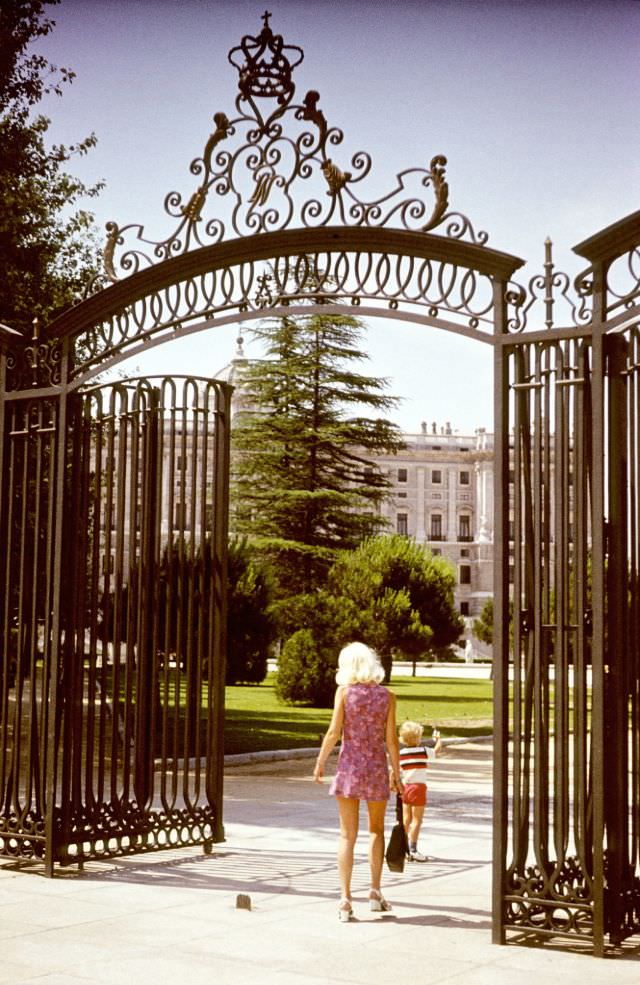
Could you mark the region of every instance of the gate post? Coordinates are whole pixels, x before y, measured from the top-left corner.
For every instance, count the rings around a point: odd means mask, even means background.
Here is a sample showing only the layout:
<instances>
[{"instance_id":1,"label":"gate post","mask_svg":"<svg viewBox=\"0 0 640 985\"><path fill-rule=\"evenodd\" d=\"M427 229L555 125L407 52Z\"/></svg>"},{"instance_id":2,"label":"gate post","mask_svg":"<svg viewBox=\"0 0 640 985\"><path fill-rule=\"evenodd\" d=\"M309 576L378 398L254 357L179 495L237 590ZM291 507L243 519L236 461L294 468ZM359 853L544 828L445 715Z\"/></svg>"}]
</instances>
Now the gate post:
<instances>
[{"instance_id":1,"label":"gate post","mask_svg":"<svg viewBox=\"0 0 640 985\"><path fill-rule=\"evenodd\" d=\"M606 593L607 619L607 653L603 696L605 720L604 729L608 761L603 789L607 838L606 868L607 894L605 917L607 930L613 944L620 944L625 910L625 869L628 850L629 818L626 800L627 771L629 766L628 729L629 660L627 656L629 645L629 608L627 488L628 468L628 446L626 397L627 343L623 336L613 335L606 338L608 431L608 499Z\"/></svg>"},{"instance_id":2,"label":"gate post","mask_svg":"<svg viewBox=\"0 0 640 985\"><path fill-rule=\"evenodd\" d=\"M605 625L605 565L606 543L604 464L605 466L605 381L604 322L606 317L605 270L601 262L593 265L592 382L592 586L593 607L592 640L592 753L593 759L591 785L593 804L593 936L594 954L603 957L605 944L604 855L605 806L604 721Z\"/></svg>"},{"instance_id":3,"label":"gate post","mask_svg":"<svg viewBox=\"0 0 640 985\"><path fill-rule=\"evenodd\" d=\"M509 757L508 741L509 707L509 601L508 560L507 554L509 501L508 492L509 469L509 391L508 357L503 342L507 319L504 281L495 279L493 285L494 329L494 624L493 651L494 720L493 837L492 928L492 942L498 944L505 944L503 903L506 865L508 820L508 779Z\"/></svg>"}]
</instances>

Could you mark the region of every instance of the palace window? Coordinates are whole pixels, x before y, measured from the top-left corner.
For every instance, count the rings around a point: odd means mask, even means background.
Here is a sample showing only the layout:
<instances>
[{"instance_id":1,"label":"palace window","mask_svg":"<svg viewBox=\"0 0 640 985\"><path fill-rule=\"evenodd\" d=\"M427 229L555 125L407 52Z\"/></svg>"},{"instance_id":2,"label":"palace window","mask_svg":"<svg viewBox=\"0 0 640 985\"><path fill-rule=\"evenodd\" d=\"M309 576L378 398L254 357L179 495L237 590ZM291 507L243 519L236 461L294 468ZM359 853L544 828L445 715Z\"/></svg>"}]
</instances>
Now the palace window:
<instances>
[{"instance_id":1,"label":"palace window","mask_svg":"<svg viewBox=\"0 0 640 985\"><path fill-rule=\"evenodd\" d=\"M404 513L398 513L396 519L396 529L398 534L406 536L408 533L408 514Z\"/></svg>"},{"instance_id":2,"label":"palace window","mask_svg":"<svg viewBox=\"0 0 640 985\"><path fill-rule=\"evenodd\" d=\"M460 515L459 520L459 541L465 542L472 540L471 531L471 519L470 515Z\"/></svg>"}]
</instances>

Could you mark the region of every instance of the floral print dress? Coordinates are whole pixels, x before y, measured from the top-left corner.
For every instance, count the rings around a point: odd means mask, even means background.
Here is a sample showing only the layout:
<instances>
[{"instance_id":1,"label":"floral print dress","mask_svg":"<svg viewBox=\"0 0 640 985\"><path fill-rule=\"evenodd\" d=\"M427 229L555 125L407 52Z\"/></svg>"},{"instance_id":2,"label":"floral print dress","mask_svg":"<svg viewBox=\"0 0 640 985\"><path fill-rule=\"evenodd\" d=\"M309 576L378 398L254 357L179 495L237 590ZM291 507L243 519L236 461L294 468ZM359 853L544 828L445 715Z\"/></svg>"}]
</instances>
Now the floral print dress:
<instances>
[{"instance_id":1,"label":"floral print dress","mask_svg":"<svg viewBox=\"0 0 640 985\"><path fill-rule=\"evenodd\" d=\"M389 796L389 780L385 744L385 734L390 695L386 688L377 684L354 684L347 687L344 699L344 719L341 750L336 774L331 784L330 793L343 797L377 801L387 800Z\"/></svg>"}]
</instances>

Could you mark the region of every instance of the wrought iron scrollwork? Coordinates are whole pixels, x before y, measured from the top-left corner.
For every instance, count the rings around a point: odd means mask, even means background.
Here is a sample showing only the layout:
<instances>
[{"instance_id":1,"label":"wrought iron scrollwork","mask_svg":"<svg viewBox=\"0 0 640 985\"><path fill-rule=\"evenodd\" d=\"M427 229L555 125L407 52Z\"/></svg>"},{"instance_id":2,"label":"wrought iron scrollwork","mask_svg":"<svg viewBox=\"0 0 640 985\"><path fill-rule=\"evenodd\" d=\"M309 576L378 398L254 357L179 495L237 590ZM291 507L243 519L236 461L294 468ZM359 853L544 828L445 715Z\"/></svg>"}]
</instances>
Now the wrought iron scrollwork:
<instances>
[{"instance_id":1,"label":"wrought iron scrollwork","mask_svg":"<svg viewBox=\"0 0 640 985\"><path fill-rule=\"evenodd\" d=\"M476 270L426 258L383 253L336 250L275 258L273 263L246 260L220 270L212 270L179 281L137 300L78 336L75 342L74 375L82 374L84 368L103 362L117 352L124 352L164 333L179 334L183 325L197 319L208 321L236 313L260 313L269 309L314 301L323 304L364 304L381 311L400 311L423 318L447 320L451 327L459 326L476 337L492 331L493 299L490 279ZM310 295L309 282L315 285Z\"/></svg>"},{"instance_id":2,"label":"wrought iron scrollwork","mask_svg":"<svg viewBox=\"0 0 640 985\"><path fill-rule=\"evenodd\" d=\"M61 377L62 346L59 339L41 339L39 320L35 318L33 324L33 333L29 344L13 347L7 351L7 391L42 387L55 386L60 383Z\"/></svg>"},{"instance_id":3,"label":"wrought iron scrollwork","mask_svg":"<svg viewBox=\"0 0 640 985\"><path fill-rule=\"evenodd\" d=\"M631 308L636 305L640 304L640 246L636 246L612 263L607 272L606 284L609 298L609 312L612 313Z\"/></svg>"},{"instance_id":4,"label":"wrought iron scrollwork","mask_svg":"<svg viewBox=\"0 0 640 985\"><path fill-rule=\"evenodd\" d=\"M594 917L593 910L593 887L592 880L585 870L584 859L574 856L566 856L562 861L546 863L543 869L540 864L527 864L510 870L507 876L504 919L507 926L517 929L533 931L539 934L591 938L593 934Z\"/></svg>"},{"instance_id":5,"label":"wrought iron scrollwork","mask_svg":"<svg viewBox=\"0 0 640 985\"><path fill-rule=\"evenodd\" d=\"M147 239L142 225L134 223L121 227L114 222L107 223L107 238L103 253L105 277L114 282L120 273L131 274L139 269L202 246L215 244L230 238L281 230L291 226L313 227L334 224L373 227L392 225L401 229L426 232L442 226L446 236L485 245L488 233L475 231L467 216L448 211L449 197L445 156L435 155L427 168L408 168L397 175L395 187L382 197L368 200L357 193L359 184L369 175L373 163L369 154L357 151L346 166L335 156L345 136L339 128L329 127L316 90L308 90L301 103L294 103L295 87L292 73L305 57L300 47L284 44L282 36L273 33L269 23L270 13L264 12L262 31L256 36L247 35L228 55L239 74L236 116L231 120L223 111L214 114L214 128L206 142L202 156L193 160L189 171L201 181L187 198L175 190L165 197L165 212L178 222L172 233L160 242ZM212 195L223 201L221 214L206 218ZM313 190L310 197L304 197L305 186Z\"/></svg>"},{"instance_id":6,"label":"wrought iron scrollwork","mask_svg":"<svg viewBox=\"0 0 640 985\"><path fill-rule=\"evenodd\" d=\"M527 328L532 311L544 317L537 317L536 322L543 321L546 329L552 329L558 322L557 307L560 303L568 313L568 319L572 324L579 326L587 324L592 316L590 300L592 293L590 271L583 272L571 282L569 275L555 269L552 253L552 241L548 238L545 242L545 259L542 273L531 278L526 287L515 282L509 282L505 295L508 311L508 330L515 333L520 332ZM572 285L575 293L571 292Z\"/></svg>"}]
</instances>

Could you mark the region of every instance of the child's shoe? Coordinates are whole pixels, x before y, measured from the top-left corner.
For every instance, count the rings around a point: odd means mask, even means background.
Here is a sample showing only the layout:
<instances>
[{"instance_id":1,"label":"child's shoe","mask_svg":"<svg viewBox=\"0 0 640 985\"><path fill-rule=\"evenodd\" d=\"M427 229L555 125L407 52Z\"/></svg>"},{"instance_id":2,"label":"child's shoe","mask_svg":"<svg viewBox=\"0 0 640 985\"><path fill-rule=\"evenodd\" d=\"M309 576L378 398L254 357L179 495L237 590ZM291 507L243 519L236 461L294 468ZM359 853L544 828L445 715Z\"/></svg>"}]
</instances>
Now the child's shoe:
<instances>
[{"instance_id":1,"label":"child's shoe","mask_svg":"<svg viewBox=\"0 0 640 985\"><path fill-rule=\"evenodd\" d=\"M409 854L409 860L417 862L425 862L429 861L429 857L424 855L416 849L417 850L411 850Z\"/></svg>"}]
</instances>

